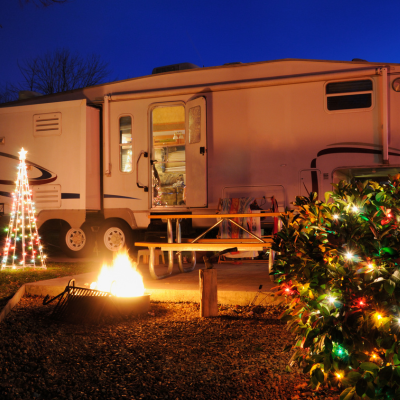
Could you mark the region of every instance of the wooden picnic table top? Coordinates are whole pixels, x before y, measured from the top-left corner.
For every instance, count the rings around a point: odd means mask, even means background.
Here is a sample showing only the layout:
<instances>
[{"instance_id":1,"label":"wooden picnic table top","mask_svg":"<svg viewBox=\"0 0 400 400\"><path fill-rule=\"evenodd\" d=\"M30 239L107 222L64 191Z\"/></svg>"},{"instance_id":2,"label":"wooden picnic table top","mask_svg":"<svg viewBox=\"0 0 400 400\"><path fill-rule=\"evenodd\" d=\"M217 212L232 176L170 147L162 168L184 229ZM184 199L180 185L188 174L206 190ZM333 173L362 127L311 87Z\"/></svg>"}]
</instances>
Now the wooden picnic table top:
<instances>
[{"instance_id":1,"label":"wooden picnic table top","mask_svg":"<svg viewBox=\"0 0 400 400\"><path fill-rule=\"evenodd\" d=\"M256 243L260 244L264 243L259 241L254 238L208 238L206 239L199 239L194 243L200 243L198 244L207 243L220 243L222 242L234 244L235 243ZM270 237L262 237L259 239L261 239L266 243L272 243L274 238ZM192 243L194 239L182 239L181 243Z\"/></svg>"},{"instance_id":2,"label":"wooden picnic table top","mask_svg":"<svg viewBox=\"0 0 400 400\"><path fill-rule=\"evenodd\" d=\"M187 218L192 219L199 219L222 218L240 218L263 217L277 217L283 214L278 212L266 212L264 213L257 213L235 214L198 214L194 215L190 214L176 214L178 215L168 214L148 215L148 219L183 219Z\"/></svg>"},{"instance_id":3,"label":"wooden picnic table top","mask_svg":"<svg viewBox=\"0 0 400 400\"><path fill-rule=\"evenodd\" d=\"M230 248L237 248L237 251L260 250L271 247L271 243L251 242L253 243L240 243L224 242L222 238L220 242L204 243L174 243L136 242L134 246L138 246L152 248L161 248L165 251L213 251L211 250L218 251L224 250Z\"/></svg>"}]
</instances>

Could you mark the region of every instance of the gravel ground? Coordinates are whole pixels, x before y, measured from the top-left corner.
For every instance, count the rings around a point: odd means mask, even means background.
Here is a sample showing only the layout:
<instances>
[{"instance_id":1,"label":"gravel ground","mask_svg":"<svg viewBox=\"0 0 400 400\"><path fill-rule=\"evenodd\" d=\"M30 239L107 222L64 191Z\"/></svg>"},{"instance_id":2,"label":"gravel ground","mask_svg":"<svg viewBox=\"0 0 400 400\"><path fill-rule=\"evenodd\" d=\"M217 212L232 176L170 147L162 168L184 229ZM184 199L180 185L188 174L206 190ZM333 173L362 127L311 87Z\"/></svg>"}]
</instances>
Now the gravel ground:
<instances>
[{"instance_id":1,"label":"gravel ground","mask_svg":"<svg viewBox=\"0 0 400 400\"><path fill-rule=\"evenodd\" d=\"M42 306L42 298L26 297L20 302L0 325L0 399L196 399L337 399L338 392L323 390L312 392L307 385L307 377L296 370L289 373L285 370L289 355L280 351L292 339L277 317L280 311L272 306L255 313L244 307L220 307L220 317L203 319L199 318L199 305L184 303L152 303L149 314L122 319L104 318L101 324L77 325L53 321L48 317L54 305Z\"/></svg>"}]
</instances>

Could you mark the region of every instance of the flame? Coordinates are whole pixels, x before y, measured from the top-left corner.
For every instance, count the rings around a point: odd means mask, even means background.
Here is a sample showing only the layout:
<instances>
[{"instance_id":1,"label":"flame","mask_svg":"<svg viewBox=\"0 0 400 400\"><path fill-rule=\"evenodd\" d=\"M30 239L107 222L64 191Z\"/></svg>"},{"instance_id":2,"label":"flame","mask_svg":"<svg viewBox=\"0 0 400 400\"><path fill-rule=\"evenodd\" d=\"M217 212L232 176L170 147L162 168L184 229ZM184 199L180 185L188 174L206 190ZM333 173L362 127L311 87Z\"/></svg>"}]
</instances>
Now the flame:
<instances>
[{"instance_id":1,"label":"flame","mask_svg":"<svg viewBox=\"0 0 400 400\"><path fill-rule=\"evenodd\" d=\"M97 282L93 282L90 286L90 288L108 292L118 297L135 297L144 295L144 290L143 278L136 269L137 264L131 262L127 252L118 252L113 261L113 265L111 266L104 264L98 277Z\"/></svg>"}]
</instances>

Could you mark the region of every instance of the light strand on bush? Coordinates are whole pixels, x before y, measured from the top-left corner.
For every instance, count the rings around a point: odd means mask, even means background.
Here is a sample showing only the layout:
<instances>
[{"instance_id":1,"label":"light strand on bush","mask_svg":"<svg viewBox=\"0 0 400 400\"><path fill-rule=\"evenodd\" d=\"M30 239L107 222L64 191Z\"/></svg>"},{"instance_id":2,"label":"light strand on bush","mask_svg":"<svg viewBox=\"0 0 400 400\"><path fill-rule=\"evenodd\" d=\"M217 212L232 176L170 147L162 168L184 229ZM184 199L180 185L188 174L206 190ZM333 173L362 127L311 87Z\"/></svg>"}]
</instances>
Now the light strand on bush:
<instances>
[{"instance_id":1,"label":"light strand on bush","mask_svg":"<svg viewBox=\"0 0 400 400\"><path fill-rule=\"evenodd\" d=\"M321 385L337 386L343 390L339 398L388 399L400 397L400 302L400 174L382 185L373 181L341 183L335 185L335 191L325 194L325 202L318 200L314 192L308 197L297 197L295 203L297 212L281 216L283 228L274 238L273 250L278 253L272 270L279 285L278 294L288 296L288 287L291 293L287 308L280 316L296 337L294 344L285 348L294 350L292 361L302 367L305 373L309 373L312 387L317 388Z\"/></svg>"}]
</instances>

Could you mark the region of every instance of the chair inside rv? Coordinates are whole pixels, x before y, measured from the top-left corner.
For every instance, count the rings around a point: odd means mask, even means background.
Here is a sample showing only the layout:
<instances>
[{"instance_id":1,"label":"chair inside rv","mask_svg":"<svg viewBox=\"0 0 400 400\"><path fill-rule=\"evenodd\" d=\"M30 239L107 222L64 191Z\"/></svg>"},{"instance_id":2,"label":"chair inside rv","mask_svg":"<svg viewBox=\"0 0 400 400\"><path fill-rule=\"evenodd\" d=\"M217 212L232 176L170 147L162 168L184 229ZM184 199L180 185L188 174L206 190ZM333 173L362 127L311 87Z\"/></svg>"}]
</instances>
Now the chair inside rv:
<instances>
[{"instance_id":1,"label":"chair inside rv","mask_svg":"<svg viewBox=\"0 0 400 400\"><path fill-rule=\"evenodd\" d=\"M183 205L186 203L186 174L185 151L185 108L179 104L175 106L160 106L153 108L151 117L152 119L152 141L153 145L152 154L153 165L152 170L152 197L153 207Z\"/></svg>"}]
</instances>

